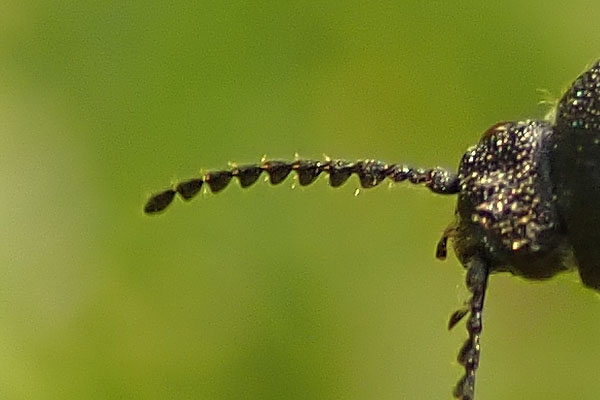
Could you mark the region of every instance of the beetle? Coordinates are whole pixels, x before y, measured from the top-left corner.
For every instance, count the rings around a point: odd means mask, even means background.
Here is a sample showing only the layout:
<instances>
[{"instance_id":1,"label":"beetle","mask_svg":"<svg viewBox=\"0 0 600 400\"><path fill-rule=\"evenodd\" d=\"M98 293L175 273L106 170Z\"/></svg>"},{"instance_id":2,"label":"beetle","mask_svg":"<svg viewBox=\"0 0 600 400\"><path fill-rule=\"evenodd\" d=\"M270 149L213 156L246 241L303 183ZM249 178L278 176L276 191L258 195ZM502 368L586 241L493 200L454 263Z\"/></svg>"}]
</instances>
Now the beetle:
<instances>
[{"instance_id":1,"label":"beetle","mask_svg":"<svg viewBox=\"0 0 600 400\"><path fill-rule=\"evenodd\" d=\"M553 112L544 120L507 121L494 124L482 136L478 144L467 149L459 164L457 173L443 168L421 169L369 159L355 162L328 159L321 161L300 159L293 161L263 160L259 163L233 167L225 170L211 171L200 177L183 181L150 197L144 207L145 214L157 214L165 210L177 194L184 200L191 200L205 185L214 193L221 191L236 177L243 189L254 184L264 172L272 184L280 184L294 171L301 186L309 185L322 174L327 174L332 187L342 186L354 173L363 188L373 188L386 179L423 185L434 193L458 196L454 217L437 244L436 255L440 260L446 258L448 241L452 242L456 256L466 270L466 285L471 295L465 306L451 315L448 325L449 330L468 315L466 326L468 337L459 352L458 361L466 371L453 390L453 395L460 400L474 400L475 374L479 364L483 306L489 274L499 272L509 272L515 275L536 280L546 279L573 267L577 268L583 284L600 292L600 219L600 129L600 59L579 76L564 93Z\"/></svg>"}]
</instances>

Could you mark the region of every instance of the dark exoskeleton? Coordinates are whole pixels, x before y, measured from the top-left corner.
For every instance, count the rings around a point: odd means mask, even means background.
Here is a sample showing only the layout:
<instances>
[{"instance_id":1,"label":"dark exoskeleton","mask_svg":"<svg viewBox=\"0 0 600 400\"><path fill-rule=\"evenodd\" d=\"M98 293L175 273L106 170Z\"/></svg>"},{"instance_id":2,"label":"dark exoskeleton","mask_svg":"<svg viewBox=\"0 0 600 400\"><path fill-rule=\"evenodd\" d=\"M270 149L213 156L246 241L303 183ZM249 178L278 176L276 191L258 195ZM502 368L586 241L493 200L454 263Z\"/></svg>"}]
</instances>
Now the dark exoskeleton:
<instances>
[{"instance_id":1,"label":"dark exoskeleton","mask_svg":"<svg viewBox=\"0 0 600 400\"><path fill-rule=\"evenodd\" d=\"M424 170L372 160L353 162L338 160L314 161L310 160L282 161L269 161L218 171L210 171L202 177L181 182L174 187L153 195L146 204L144 211L149 214L161 212L171 203L177 193L185 200L191 200L206 184L213 193L223 190L235 176L243 187L251 186L264 171L272 184L281 183L293 170L297 175L298 183L303 186L310 184L322 173L328 174L330 185L336 187L346 182L352 174L356 174L363 188L372 188L387 178L394 182L408 181L414 184L423 184L435 193L459 195L454 219L437 245L437 258L445 258L448 239L452 240L457 257L467 270L466 284L472 296L466 306L452 314L449 323L450 329L468 314L467 329L469 337L459 352L458 361L466 370L454 390L454 396L462 400L474 400L475 370L479 363L483 305L489 273L506 271L529 279L546 279L569 268L567 260L573 259L584 285L600 291L600 164L600 61L577 78L563 96L550 120L536 120L497 123L487 130L477 145L467 150L460 163L457 175L441 167Z\"/></svg>"}]
</instances>

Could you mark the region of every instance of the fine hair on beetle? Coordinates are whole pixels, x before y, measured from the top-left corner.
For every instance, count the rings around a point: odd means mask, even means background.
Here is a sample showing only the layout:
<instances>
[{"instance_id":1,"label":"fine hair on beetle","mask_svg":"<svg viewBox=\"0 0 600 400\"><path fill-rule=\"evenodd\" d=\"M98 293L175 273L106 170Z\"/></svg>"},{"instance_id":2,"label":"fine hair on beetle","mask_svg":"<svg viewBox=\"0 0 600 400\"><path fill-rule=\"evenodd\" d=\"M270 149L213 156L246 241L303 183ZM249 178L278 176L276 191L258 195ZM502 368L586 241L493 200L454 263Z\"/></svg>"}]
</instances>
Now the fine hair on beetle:
<instances>
[{"instance_id":1,"label":"fine hair on beetle","mask_svg":"<svg viewBox=\"0 0 600 400\"><path fill-rule=\"evenodd\" d=\"M342 186L352 175L356 175L362 188L373 188L385 180L426 186L432 193L457 196L456 208L448 226L444 229L436 248L436 258L446 259L448 240L452 243L457 257L466 270L466 285L471 297L465 305L450 316L448 328L452 328L466 316L468 337L459 352L458 361L465 369L453 392L455 399L473 400L475 396L475 373L479 364L483 308L489 274L503 272L535 280L547 279L562 271L576 268L585 286L600 292L600 210L597 206L600 202L600 61L597 61L574 81L545 120L506 121L493 124L482 136L478 144L467 149L459 163L457 173L441 167L426 169L368 159L359 161L298 159L293 161L263 160L259 163L208 172L202 176L184 181L151 196L144 207L145 214L159 214L169 206L177 195L187 202L195 197L205 185L214 193L222 191L235 177L243 189L253 185L264 172L272 185L282 183L293 171L300 186L308 186L324 173L331 187Z\"/></svg>"}]
</instances>

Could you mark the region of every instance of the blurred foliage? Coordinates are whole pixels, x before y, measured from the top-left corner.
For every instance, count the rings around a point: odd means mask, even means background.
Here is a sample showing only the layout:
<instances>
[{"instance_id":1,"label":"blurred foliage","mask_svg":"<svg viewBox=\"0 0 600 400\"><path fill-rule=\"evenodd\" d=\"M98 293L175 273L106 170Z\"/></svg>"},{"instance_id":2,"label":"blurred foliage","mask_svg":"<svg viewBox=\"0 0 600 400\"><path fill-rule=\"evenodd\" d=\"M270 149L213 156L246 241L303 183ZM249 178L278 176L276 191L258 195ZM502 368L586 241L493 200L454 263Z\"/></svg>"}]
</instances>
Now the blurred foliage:
<instances>
[{"instance_id":1,"label":"blurred foliage","mask_svg":"<svg viewBox=\"0 0 600 400\"><path fill-rule=\"evenodd\" d=\"M450 399L450 390L462 372L454 359L466 335L462 324L449 334L445 328L448 315L466 298L462 268L453 256L442 264L433 258L436 241L452 217L455 200L403 185L377 187L354 198L355 180L334 191L322 179L310 188L290 190L291 181L275 188L261 183L245 191L233 186L217 196L206 194L185 205L178 201L163 216L146 218L140 210L149 194L180 178L196 176L201 168L224 168L228 161L254 162L264 154L278 158L331 156L351 159L368 157L423 166L456 166L465 149L496 121L543 116L547 110L537 89L547 89L556 97L599 53L600 40L595 23L600 14L598 2L448 2L334 1L115 2L7 1L0 5L0 173L2 179L0 245L0 399ZM486 309L482 360L477 390L480 399L595 399L600 391L597 370L600 301L571 274L540 284L501 275L492 277Z\"/></svg>"}]
</instances>

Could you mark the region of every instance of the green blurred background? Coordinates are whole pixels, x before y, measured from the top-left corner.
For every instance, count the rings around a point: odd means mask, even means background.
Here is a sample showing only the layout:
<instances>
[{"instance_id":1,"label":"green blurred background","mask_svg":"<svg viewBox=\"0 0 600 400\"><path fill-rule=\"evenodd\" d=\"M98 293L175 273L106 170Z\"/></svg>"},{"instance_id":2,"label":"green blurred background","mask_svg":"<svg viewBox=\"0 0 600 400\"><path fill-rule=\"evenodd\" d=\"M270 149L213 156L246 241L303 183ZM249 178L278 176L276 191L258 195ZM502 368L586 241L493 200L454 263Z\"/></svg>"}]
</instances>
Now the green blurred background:
<instances>
[{"instance_id":1,"label":"green blurred background","mask_svg":"<svg viewBox=\"0 0 600 400\"><path fill-rule=\"evenodd\" d=\"M536 89L548 89L554 98L600 53L599 2L439 2L345 1L114 2L8 1L0 4L0 174L2 180L0 246L0 399L447 399L462 370L453 360L466 336L463 323L449 333L446 319L466 298L463 270L453 255L443 264L434 258L435 244L452 217L455 198L431 195L425 188L383 185L354 197L357 179L334 191L322 179L308 189L291 189L293 179L275 188L261 182L244 192L235 184L219 195L205 194L187 205L177 200L164 216L146 217L141 211L148 194L207 169L259 160L263 153L275 158L309 157L364 158L455 168L465 149L476 142L483 131L497 121L544 116L549 106L537 103L549 97ZM597 399L599 391L600 298L580 285L574 273L540 284L501 274L490 279L477 389L478 399Z\"/></svg>"}]
</instances>

